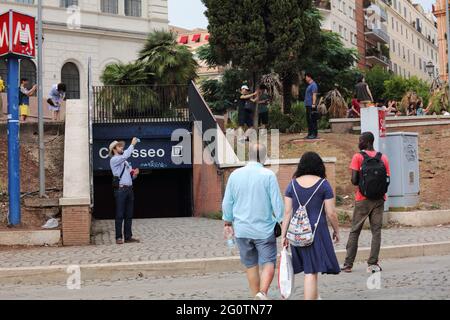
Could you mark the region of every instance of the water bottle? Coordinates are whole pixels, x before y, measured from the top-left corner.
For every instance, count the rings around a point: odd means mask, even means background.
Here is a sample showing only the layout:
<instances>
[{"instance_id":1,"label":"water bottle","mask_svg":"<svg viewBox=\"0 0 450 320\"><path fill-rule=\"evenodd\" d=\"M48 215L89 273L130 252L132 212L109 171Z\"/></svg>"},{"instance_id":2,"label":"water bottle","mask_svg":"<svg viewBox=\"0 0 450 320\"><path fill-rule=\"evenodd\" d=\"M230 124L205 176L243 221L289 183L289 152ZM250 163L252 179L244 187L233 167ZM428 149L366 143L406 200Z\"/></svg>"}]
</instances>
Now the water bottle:
<instances>
[{"instance_id":1,"label":"water bottle","mask_svg":"<svg viewBox=\"0 0 450 320\"><path fill-rule=\"evenodd\" d=\"M234 237L230 230L225 232L226 244L229 250L233 250L234 249L236 245Z\"/></svg>"},{"instance_id":2,"label":"water bottle","mask_svg":"<svg viewBox=\"0 0 450 320\"><path fill-rule=\"evenodd\" d=\"M141 141L138 137L137 139L136 137L137 143L141 143Z\"/></svg>"}]
</instances>

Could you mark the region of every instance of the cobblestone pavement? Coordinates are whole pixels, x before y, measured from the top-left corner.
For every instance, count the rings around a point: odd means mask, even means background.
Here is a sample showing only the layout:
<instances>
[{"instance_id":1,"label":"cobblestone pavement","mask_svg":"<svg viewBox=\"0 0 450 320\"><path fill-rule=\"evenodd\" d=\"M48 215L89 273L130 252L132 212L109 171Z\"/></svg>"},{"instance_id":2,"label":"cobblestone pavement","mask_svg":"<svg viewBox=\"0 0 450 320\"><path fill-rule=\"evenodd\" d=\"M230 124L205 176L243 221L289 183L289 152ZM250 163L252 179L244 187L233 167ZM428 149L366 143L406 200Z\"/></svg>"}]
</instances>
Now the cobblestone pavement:
<instances>
[{"instance_id":1,"label":"cobblestone pavement","mask_svg":"<svg viewBox=\"0 0 450 320\"><path fill-rule=\"evenodd\" d=\"M68 290L64 285L0 285L0 299L153 299L176 300L180 299L193 300L222 299L228 300L235 299L249 300L246 278L242 272L199 275L184 277L159 277L132 279L110 282L87 281L83 282L80 290ZM320 295L323 300L348 299L378 299L382 300L401 299L450 299L450 255L438 257L424 257L390 260L383 262L384 270L381 274L380 289L368 290L367 281L369 276L366 272L364 264L356 264L353 274L343 274L332 276L321 276L319 281ZM296 289L293 299L303 299L303 276L299 274L296 278ZM274 282L268 295L273 298L278 299L279 295Z\"/></svg>"},{"instance_id":2,"label":"cobblestone pavement","mask_svg":"<svg viewBox=\"0 0 450 320\"><path fill-rule=\"evenodd\" d=\"M223 226L221 221L199 218L176 218L172 219L134 220L134 235L143 241L139 244L116 245L114 238L114 221L96 221L93 228L93 245L84 247L44 247L31 249L0 249L0 268L56 265L110 263L123 262L152 261L205 258L223 257L230 256L222 236ZM440 227L416 228L403 228L383 229L382 246L403 245L407 244L441 242L450 240L450 225ZM370 247L370 230L363 230L360 239L360 247ZM344 249L348 235L348 229L343 229L341 235L342 241L335 249Z\"/></svg>"}]
</instances>

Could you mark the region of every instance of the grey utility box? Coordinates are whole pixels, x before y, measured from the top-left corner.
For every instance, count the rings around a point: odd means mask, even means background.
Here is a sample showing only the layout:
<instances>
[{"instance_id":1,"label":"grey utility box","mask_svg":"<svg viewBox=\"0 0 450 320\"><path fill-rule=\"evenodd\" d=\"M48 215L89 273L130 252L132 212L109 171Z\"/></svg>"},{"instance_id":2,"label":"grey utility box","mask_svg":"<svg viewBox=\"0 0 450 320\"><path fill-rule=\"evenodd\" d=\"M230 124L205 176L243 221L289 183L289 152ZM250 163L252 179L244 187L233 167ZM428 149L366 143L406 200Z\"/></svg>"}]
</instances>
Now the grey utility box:
<instances>
[{"instance_id":1,"label":"grey utility box","mask_svg":"<svg viewBox=\"0 0 450 320\"><path fill-rule=\"evenodd\" d=\"M386 137L386 154L389 159L391 171L391 181L388 194L389 196L389 208L407 208L416 206L419 202L420 188L419 154L418 143L418 134L416 133L394 132L396 133L388 133Z\"/></svg>"}]
</instances>

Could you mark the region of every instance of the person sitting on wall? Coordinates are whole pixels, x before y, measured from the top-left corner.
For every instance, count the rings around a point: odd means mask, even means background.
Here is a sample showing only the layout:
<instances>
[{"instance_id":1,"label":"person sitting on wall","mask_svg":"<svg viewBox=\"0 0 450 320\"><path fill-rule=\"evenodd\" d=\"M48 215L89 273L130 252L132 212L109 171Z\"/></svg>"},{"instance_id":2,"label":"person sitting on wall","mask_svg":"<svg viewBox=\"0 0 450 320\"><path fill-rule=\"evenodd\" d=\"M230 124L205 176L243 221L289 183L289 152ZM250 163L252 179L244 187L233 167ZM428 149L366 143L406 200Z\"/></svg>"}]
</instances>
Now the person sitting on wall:
<instances>
[{"instance_id":1,"label":"person sitting on wall","mask_svg":"<svg viewBox=\"0 0 450 320\"><path fill-rule=\"evenodd\" d=\"M415 103L411 103L408 107L406 111L406 115L409 116L416 116L417 114L416 105Z\"/></svg>"},{"instance_id":2,"label":"person sitting on wall","mask_svg":"<svg viewBox=\"0 0 450 320\"><path fill-rule=\"evenodd\" d=\"M361 116L360 111L361 113L361 107L360 102L357 98L357 97L356 93L352 99L351 103L350 118L360 118Z\"/></svg>"},{"instance_id":3,"label":"person sitting on wall","mask_svg":"<svg viewBox=\"0 0 450 320\"><path fill-rule=\"evenodd\" d=\"M62 103L62 102L66 100L66 86L64 83L60 83L52 86L47 102L48 104L49 110L53 112L53 117L51 118L55 121L59 121L60 120L59 116Z\"/></svg>"},{"instance_id":4,"label":"person sitting on wall","mask_svg":"<svg viewBox=\"0 0 450 320\"><path fill-rule=\"evenodd\" d=\"M24 123L29 115L29 100L30 96L34 95L37 89L37 85L36 84L30 89L28 89L29 85L29 83L28 79L24 78L22 78L20 82L19 95L19 112L21 119L22 123L23 121Z\"/></svg>"}]
</instances>

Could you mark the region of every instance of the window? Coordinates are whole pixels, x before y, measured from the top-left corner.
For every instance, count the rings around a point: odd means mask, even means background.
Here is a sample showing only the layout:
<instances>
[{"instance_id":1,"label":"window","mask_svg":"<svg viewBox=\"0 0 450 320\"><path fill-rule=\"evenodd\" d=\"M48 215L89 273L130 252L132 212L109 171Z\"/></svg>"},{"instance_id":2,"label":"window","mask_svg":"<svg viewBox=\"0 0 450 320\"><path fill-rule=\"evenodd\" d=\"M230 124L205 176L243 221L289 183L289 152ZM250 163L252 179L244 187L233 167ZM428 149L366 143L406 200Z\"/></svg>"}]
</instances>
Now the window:
<instances>
[{"instance_id":1,"label":"window","mask_svg":"<svg viewBox=\"0 0 450 320\"><path fill-rule=\"evenodd\" d=\"M404 17L406 20L407 16L407 9L408 8L404 7Z\"/></svg>"},{"instance_id":2,"label":"window","mask_svg":"<svg viewBox=\"0 0 450 320\"><path fill-rule=\"evenodd\" d=\"M418 37L417 41L418 39L418 48L420 51L421 46L420 45L420 40Z\"/></svg>"},{"instance_id":3,"label":"window","mask_svg":"<svg viewBox=\"0 0 450 320\"><path fill-rule=\"evenodd\" d=\"M406 39L408 39L408 29L406 29Z\"/></svg>"},{"instance_id":4,"label":"window","mask_svg":"<svg viewBox=\"0 0 450 320\"><path fill-rule=\"evenodd\" d=\"M407 52L408 56L407 54L408 63L410 63L410 51L408 48Z\"/></svg>"},{"instance_id":5,"label":"window","mask_svg":"<svg viewBox=\"0 0 450 320\"><path fill-rule=\"evenodd\" d=\"M397 65L398 64L394 63L394 73L397 74Z\"/></svg>"},{"instance_id":6,"label":"window","mask_svg":"<svg viewBox=\"0 0 450 320\"><path fill-rule=\"evenodd\" d=\"M342 6L343 8L343 12L345 16L346 14L346 6L345 2L343 2Z\"/></svg>"},{"instance_id":7,"label":"window","mask_svg":"<svg viewBox=\"0 0 450 320\"><path fill-rule=\"evenodd\" d=\"M101 11L105 13L118 14L118 0L102 0L101 3Z\"/></svg>"},{"instance_id":8,"label":"window","mask_svg":"<svg viewBox=\"0 0 450 320\"><path fill-rule=\"evenodd\" d=\"M399 30L399 24L397 20L396 22L396 27L397 33Z\"/></svg>"},{"instance_id":9,"label":"window","mask_svg":"<svg viewBox=\"0 0 450 320\"><path fill-rule=\"evenodd\" d=\"M37 80L37 75L36 70L37 72L36 66L32 61L27 59L24 59L20 61L20 78L26 78L28 79L30 84L32 85L36 84Z\"/></svg>"},{"instance_id":10,"label":"window","mask_svg":"<svg viewBox=\"0 0 450 320\"><path fill-rule=\"evenodd\" d=\"M67 85L67 90L66 95L67 99L80 99L80 76L78 68L74 63L68 62L63 67L61 71L61 82Z\"/></svg>"},{"instance_id":11,"label":"window","mask_svg":"<svg viewBox=\"0 0 450 320\"><path fill-rule=\"evenodd\" d=\"M347 40L348 40L348 35L347 30L348 29L344 28L344 39Z\"/></svg>"},{"instance_id":12,"label":"window","mask_svg":"<svg viewBox=\"0 0 450 320\"><path fill-rule=\"evenodd\" d=\"M397 11L397 0L393 0L394 2L394 7Z\"/></svg>"},{"instance_id":13,"label":"window","mask_svg":"<svg viewBox=\"0 0 450 320\"><path fill-rule=\"evenodd\" d=\"M394 38L392 41L392 49L395 54L396 49L395 42Z\"/></svg>"},{"instance_id":14,"label":"window","mask_svg":"<svg viewBox=\"0 0 450 320\"><path fill-rule=\"evenodd\" d=\"M416 56L414 52L413 57L413 64L415 68L416 66Z\"/></svg>"},{"instance_id":15,"label":"window","mask_svg":"<svg viewBox=\"0 0 450 320\"><path fill-rule=\"evenodd\" d=\"M423 59L419 58L419 69L422 70L422 60Z\"/></svg>"},{"instance_id":16,"label":"window","mask_svg":"<svg viewBox=\"0 0 450 320\"><path fill-rule=\"evenodd\" d=\"M391 21L392 29L394 29L394 19L392 16Z\"/></svg>"},{"instance_id":17,"label":"window","mask_svg":"<svg viewBox=\"0 0 450 320\"><path fill-rule=\"evenodd\" d=\"M403 25L401 25L401 35L403 35Z\"/></svg>"},{"instance_id":18,"label":"window","mask_svg":"<svg viewBox=\"0 0 450 320\"><path fill-rule=\"evenodd\" d=\"M398 43L398 55L400 58L401 54L400 43Z\"/></svg>"},{"instance_id":19,"label":"window","mask_svg":"<svg viewBox=\"0 0 450 320\"><path fill-rule=\"evenodd\" d=\"M60 7L65 8L67 8L71 6L78 6L78 0L60 0Z\"/></svg>"},{"instance_id":20,"label":"window","mask_svg":"<svg viewBox=\"0 0 450 320\"><path fill-rule=\"evenodd\" d=\"M15 2L19 3L28 4L34 4L34 0L16 0Z\"/></svg>"},{"instance_id":21,"label":"window","mask_svg":"<svg viewBox=\"0 0 450 320\"><path fill-rule=\"evenodd\" d=\"M342 38L343 36L343 28L340 24L339 26L339 34Z\"/></svg>"},{"instance_id":22,"label":"window","mask_svg":"<svg viewBox=\"0 0 450 320\"><path fill-rule=\"evenodd\" d=\"M142 15L142 7L141 0L125 0L125 15L128 16L141 17Z\"/></svg>"}]
</instances>

